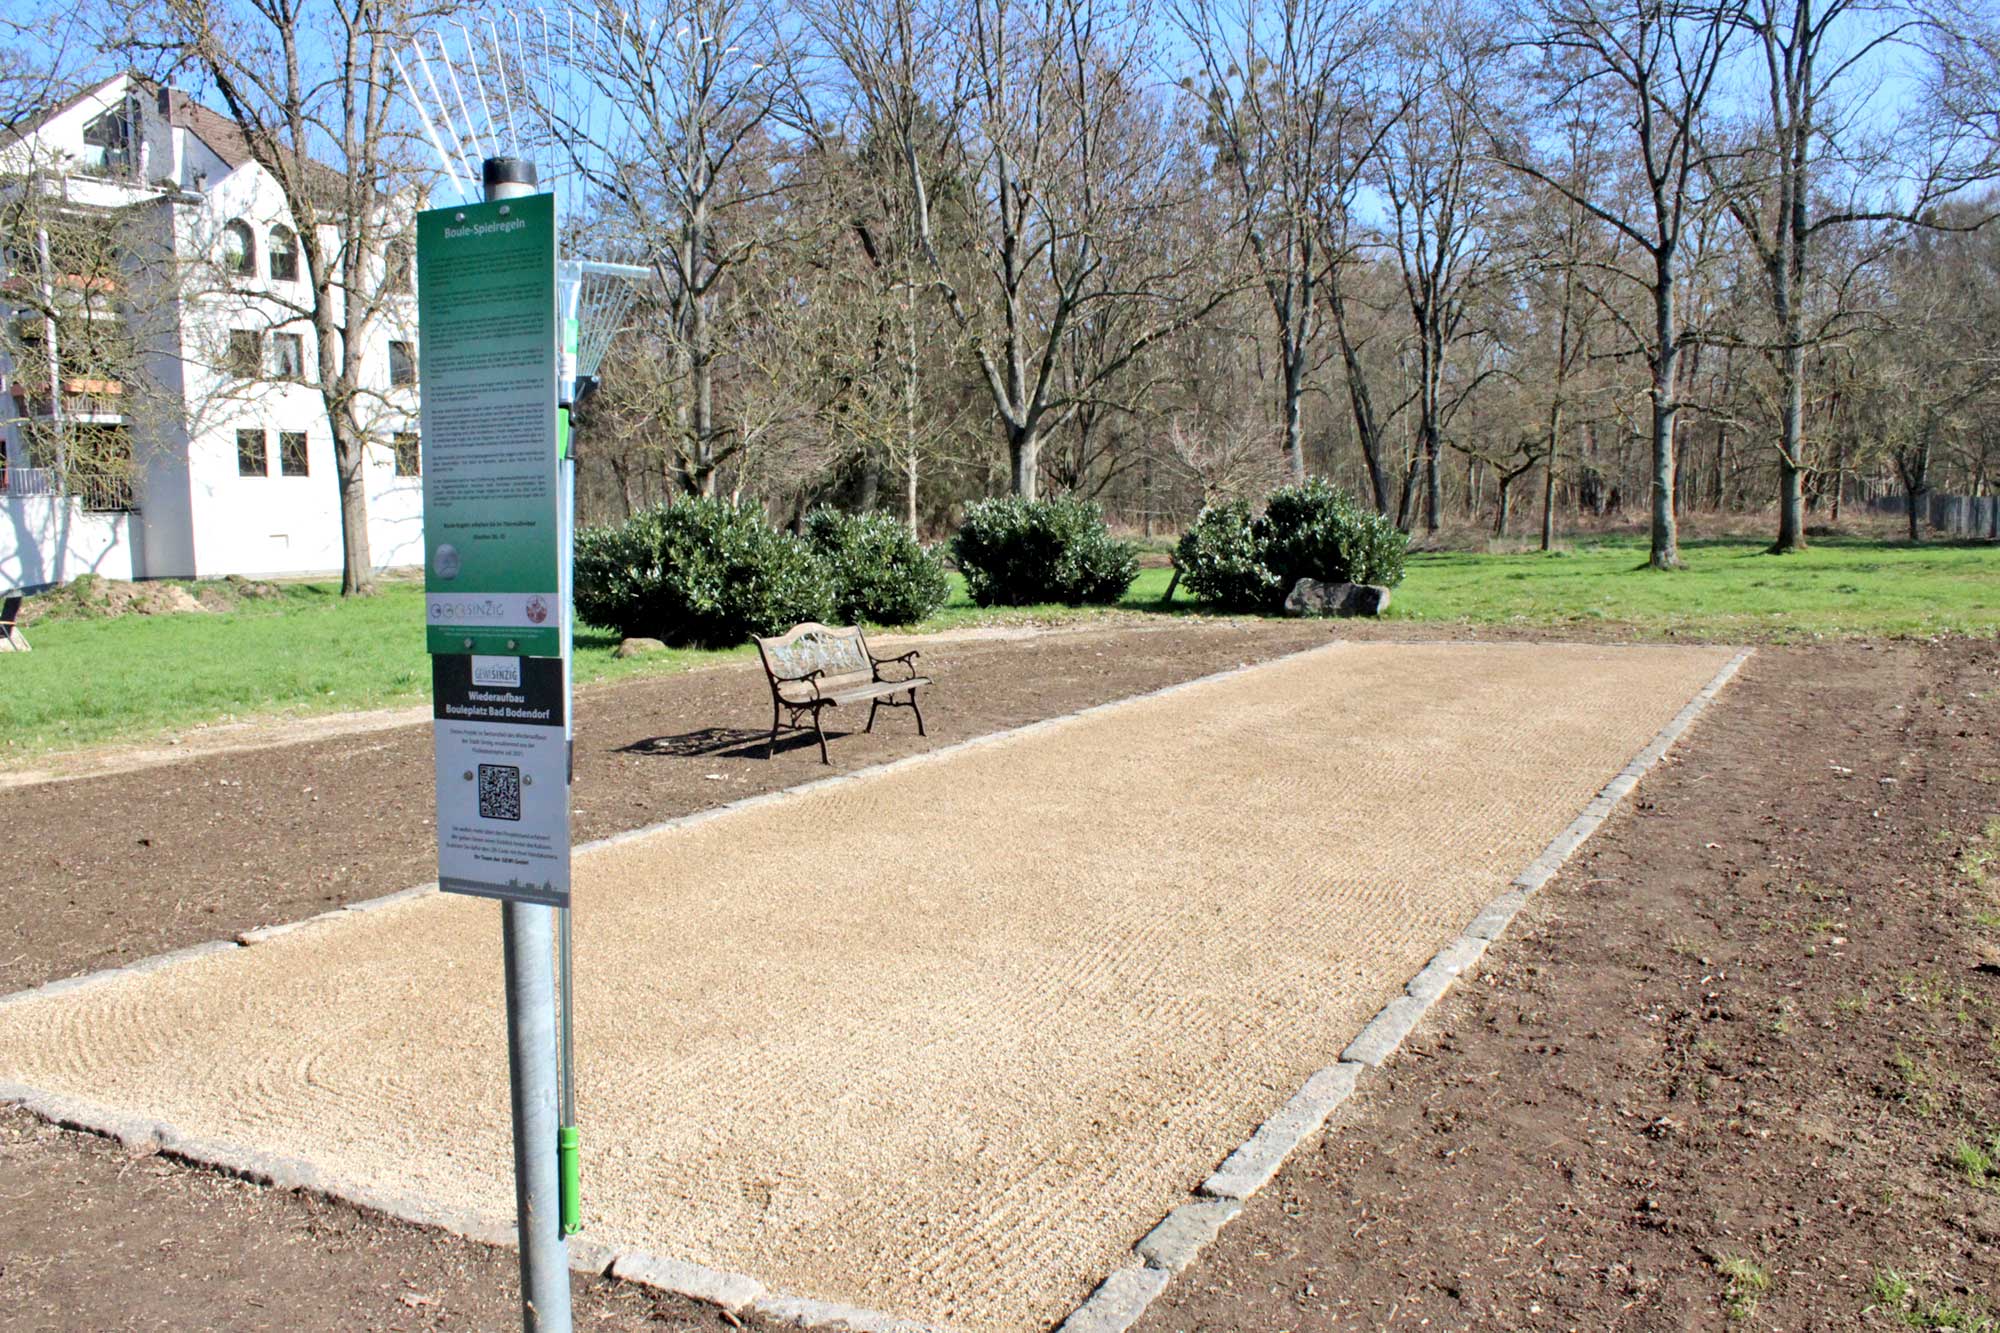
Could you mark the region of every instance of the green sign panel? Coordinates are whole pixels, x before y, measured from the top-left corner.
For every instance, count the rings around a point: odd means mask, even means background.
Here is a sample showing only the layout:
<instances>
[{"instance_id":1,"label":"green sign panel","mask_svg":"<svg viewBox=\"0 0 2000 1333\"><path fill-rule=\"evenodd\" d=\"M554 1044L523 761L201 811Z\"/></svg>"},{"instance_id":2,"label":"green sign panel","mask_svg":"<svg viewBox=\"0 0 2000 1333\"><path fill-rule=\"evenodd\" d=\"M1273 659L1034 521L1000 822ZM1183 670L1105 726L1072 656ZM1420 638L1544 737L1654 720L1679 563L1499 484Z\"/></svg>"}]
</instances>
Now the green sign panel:
<instances>
[{"instance_id":1,"label":"green sign panel","mask_svg":"<svg viewBox=\"0 0 2000 1333\"><path fill-rule=\"evenodd\" d=\"M427 639L431 653L561 656L561 491L558 471L556 254L553 197L546 194L423 212L418 217L418 267L420 419L425 518Z\"/></svg>"}]
</instances>

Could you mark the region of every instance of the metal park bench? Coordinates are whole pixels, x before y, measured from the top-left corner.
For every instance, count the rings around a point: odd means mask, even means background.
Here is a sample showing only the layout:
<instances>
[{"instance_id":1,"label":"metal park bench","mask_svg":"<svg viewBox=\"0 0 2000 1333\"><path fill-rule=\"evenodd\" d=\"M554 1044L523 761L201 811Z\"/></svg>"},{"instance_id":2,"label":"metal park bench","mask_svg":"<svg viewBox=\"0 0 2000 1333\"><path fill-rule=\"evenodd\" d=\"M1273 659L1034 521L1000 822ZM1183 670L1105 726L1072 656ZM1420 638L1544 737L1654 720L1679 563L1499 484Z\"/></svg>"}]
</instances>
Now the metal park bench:
<instances>
[{"instance_id":1,"label":"metal park bench","mask_svg":"<svg viewBox=\"0 0 2000 1333\"><path fill-rule=\"evenodd\" d=\"M920 736L927 734L917 700L917 688L932 682L916 673L916 649L894 657L874 657L859 626L840 628L809 622L795 626L782 636L755 639L772 694L773 718L766 757L773 755L783 709L787 714L786 726L804 731L806 716L818 740L822 763L830 763L821 718L824 709L868 701L871 706L866 730L871 731L879 707L908 707L915 713ZM885 666L898 674L884 675Z\"/></svg>"}]
</instances>

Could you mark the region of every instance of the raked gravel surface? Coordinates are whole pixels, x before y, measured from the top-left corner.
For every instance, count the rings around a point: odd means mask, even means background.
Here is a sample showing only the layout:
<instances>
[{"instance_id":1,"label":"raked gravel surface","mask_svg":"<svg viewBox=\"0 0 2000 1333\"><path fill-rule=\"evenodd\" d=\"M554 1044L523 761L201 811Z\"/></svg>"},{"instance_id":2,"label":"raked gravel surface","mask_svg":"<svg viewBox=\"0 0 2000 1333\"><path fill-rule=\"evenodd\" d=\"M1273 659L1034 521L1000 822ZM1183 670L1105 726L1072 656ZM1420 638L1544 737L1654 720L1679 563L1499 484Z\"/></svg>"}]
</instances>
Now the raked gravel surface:
<instances>
[{"instance_id":1,"label":"raked gravel surface","mask_svg":"<svg viewBox=\"0 0 2000 1333\"><path fill-rule=\"evenodd\" d=\"M1028 1329L1059 1321L1315 1070L1327 1066L1425 961L1466 926L1731 657L1711 647L1341 643L586 851L576 862L577 1036L588 1239L752 1276L772 1289L970 1329ZM0 1080L172 1125L182 1134L310 1163L323 1183L505 1222L513 1211L497 906L431 893L144 971L0 1005Z\"/></svg>"}]
</instances>

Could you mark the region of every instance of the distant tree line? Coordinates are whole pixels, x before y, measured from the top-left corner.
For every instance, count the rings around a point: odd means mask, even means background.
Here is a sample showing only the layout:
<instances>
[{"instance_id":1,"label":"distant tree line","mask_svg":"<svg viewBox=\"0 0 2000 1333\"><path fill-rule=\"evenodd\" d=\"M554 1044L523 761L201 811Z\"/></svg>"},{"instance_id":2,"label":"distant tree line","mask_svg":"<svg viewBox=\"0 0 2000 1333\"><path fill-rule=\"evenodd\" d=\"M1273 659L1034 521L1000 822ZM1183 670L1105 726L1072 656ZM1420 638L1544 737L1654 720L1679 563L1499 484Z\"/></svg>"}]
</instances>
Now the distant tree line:
<instances>
[{"instance_id":1,"label":"distant tree line","mask_svg":"<svg viewBox=\"0 0 2000 1333\"><path fill-rule=\"evenodd\" d=\"M1581 516L1644 516L1657 566L1678 564L1678 516L1707 508L1767 513L1777 549L1803 546L1809 523L1860 491L1991 493L2000 464L2000 234L1985 224L2000 208L2000 42L1989 7L1952 0L810 0L644 0L604 10L578 63L603 96L631 109L646 133L594 148L621 152L598 226L645 256L662 280L632 312L577 423L584 517L608 522L680 493L756 499L783 526L821 505L887 513L935 535L980 497L1075 492L1135 526L1180 530L1205 504L1320 475L1414 534L1471 522L1554 541ZM292 164L294 146L377 183L415 168L381 55L439 16L390 0L323 0L303 7L346 51L310 87L238 69L237 52L285 51L286 6L263 0L173 0L163 15L134 4L116 39L155 70L212 84L308 212L373 216ZM591 138L584 123L536 149L553 160Z\"/></svg>"}]
</instances>

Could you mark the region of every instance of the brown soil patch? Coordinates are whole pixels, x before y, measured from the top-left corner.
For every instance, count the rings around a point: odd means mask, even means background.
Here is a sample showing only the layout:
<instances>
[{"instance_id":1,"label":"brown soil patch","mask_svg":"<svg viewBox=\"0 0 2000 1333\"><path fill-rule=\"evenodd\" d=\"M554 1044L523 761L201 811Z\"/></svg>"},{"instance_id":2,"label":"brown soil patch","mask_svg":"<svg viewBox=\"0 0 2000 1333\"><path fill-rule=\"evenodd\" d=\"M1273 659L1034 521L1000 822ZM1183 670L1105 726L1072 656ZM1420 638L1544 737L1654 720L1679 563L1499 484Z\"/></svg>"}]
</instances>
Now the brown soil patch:
<instances>
[{"instance_id":1,"label":"brown soil patch","mask_svg":"<svg viewBox=\"0 0 2000 1333\"><path fill-rule=\"evenodd\" d=\"M1293 1162L1147 1315L1145 1333L1344 1329L1824 1329L1944 1327L1951 1307L2000 1309L2000 1187L1974 1185L1951 1160L1956 1144L2000 1131L2000 931L1973 918L2000 912L1999 873L1981 889L1959 871L2000 844L1971 837L2000 812L2000 652L1989 644L1761 650L1692 733L1490 952L1482 976L1454 992L1382 1076L1370 1079L1319 1147ZM1884 1304L1874 1284L1889 1269L1908 1276L1931 1310ZM1724 1276L1731 1261L1748 1261L1768 1282Z\"/></svg>"},{"instance_id":2,"label":"brown soil patch","mask_svg":"<svg viewBox=\"0 0 2000 1333\"><path fill-rule=\"evenodd\" d=\"M435 877L430 728L421 722L364 735L221 754L148 770L0 791L0 826L9 832L8 894L0 896L0 993L266 925L297 920L343 903L399 890ZM924 648L923 667L937 682L925 700L930 739L920 739L908 717L886 715L869 735L858 720L829 716L834 771L850 770L1335 639L1333 624L1199 622L934 645ZM824 775L811 739L790 732L768 763L761 743L769 717L768 691L758 667L745 663L687 674L632 681L580 692L574 836L592 839Z\"/></svg>"}]
</instances>

